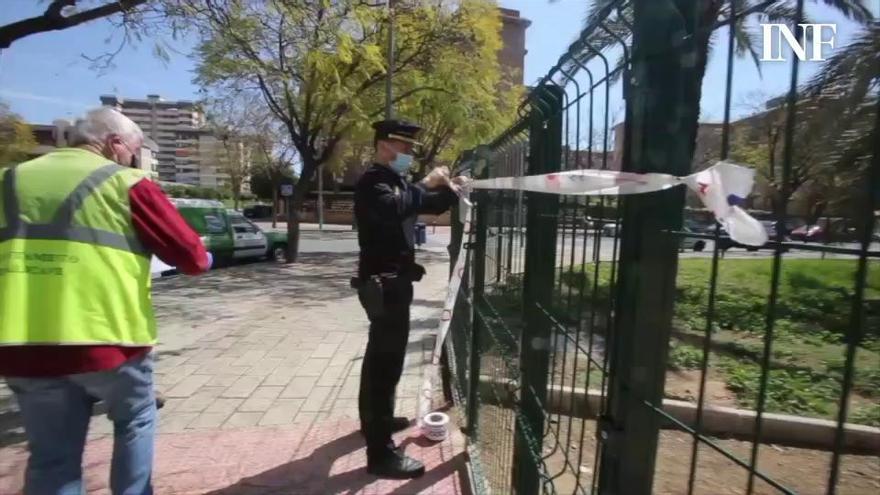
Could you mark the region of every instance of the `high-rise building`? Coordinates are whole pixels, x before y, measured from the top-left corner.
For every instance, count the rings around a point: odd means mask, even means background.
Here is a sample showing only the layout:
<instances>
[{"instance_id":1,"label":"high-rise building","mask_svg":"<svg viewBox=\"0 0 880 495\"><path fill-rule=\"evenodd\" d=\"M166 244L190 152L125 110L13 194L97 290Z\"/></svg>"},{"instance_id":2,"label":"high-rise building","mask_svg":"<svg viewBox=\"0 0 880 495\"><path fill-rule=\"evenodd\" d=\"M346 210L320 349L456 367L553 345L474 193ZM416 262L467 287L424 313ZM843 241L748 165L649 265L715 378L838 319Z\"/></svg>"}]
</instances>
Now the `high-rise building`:
<instances>
[{"instance_id":1,"label":"high-rise building","mask_svg":"<svg viewBox=\"0 0 880 495\"><path fill-rule=\"evenodd\" d=\"M502 73L502 82L511 85L522 85L524 74L524 59L527 52L525 47L526 29L530 26L531 21L520 16L520 11L512 9L499 8L502 22L501 36L502 40L502 47L498 55Z\"/></svg>"},{"instance_id":2,"label":"high-rise building","mask_svg":"<svg viewBox=\"0 0 880 495\"><path fill-rule=\"evenodd\" d=\"M131 99L105 95L100 97L102 105L115 107L139 125L146 135L158 144L157 163L158 180L207 187L220 187L226 184L228 177L217 169L215 149L219 143L205 128L205 115L198 110L193 102L184 100L174 101L165 100L157 95L148 95L146 99Z\"/></svg>"}]
</instances>

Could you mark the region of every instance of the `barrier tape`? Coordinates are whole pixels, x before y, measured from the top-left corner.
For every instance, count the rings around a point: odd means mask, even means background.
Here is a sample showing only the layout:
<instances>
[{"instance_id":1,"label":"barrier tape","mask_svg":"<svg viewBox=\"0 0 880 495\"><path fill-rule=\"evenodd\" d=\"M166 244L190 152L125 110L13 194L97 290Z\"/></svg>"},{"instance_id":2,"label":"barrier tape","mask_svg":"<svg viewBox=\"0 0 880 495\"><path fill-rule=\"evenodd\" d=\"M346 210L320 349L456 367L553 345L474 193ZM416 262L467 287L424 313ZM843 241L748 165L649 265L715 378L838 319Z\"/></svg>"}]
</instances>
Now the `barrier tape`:
<instances>
[{"instance_id":1,"label":"barrier tape","mask_svg":"<svg viewBox=\"0 0 880 495\"><path fill-rule=\"evenodd\" d=\"M656 192L683 185L694 191L733 240L744 245L763 246L768 240L768 235L763 225L741 208L754 186L754 170L728 161L720 161L705 170L683 177L657 173L642 174L602 170L576 170L529 176L493 178L473 181L468 186L467 190L505 190L526 191L566 195L614 196ZM451 323L457 295L460 289L466 257L464 251L465 238L471 230L472 214L472 204L468 196L469 191L463 191L460 202L460 221L465 224L458 258L454 267L440 319L432 360L433 364L438 365L443 345ZM427 371L424 377L422 399L430 401L435 372ZM430 404L422 403L419 408L422 413L430 408Z\"/></svg>"}]
</instances>

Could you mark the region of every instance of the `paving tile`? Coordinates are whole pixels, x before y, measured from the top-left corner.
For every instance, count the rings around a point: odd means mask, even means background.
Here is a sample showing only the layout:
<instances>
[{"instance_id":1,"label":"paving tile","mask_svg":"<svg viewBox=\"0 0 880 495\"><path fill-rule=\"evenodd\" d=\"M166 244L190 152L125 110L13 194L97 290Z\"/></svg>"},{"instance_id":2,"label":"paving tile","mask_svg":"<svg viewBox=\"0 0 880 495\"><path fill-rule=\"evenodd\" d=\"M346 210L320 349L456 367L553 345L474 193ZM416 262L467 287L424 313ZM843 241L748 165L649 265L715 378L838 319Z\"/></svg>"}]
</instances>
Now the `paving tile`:
<instances>
[{"instance_id":1,"label":"paving tile","mask_svg":"<svg viewBox=\"0 0 880 495\"><path fill-rule=\"evenodd\" d=\"M240 378L240 375L230 374L220 374L218 375L213 375L206 385L209 386L215 386L227 388L233 384L236 380Z\"/></svg>"},{"instance_id":2,"label":"paving tile","mask_svg":"<svg viewBox=\"0 0 880 495\"><path fill-rule=\"evenodd\" d=\"M281 398L307 398L317 381L318 377L294 377L280 395Z\"/></svg>"},{"instance_id":3,"label":"paving tile","mask_svg":"<svg viewBox=\"0 0 880 495\"><path fill-rule=\"evenodd\" d=\"M276 386L258 386L251 395L252 398L266 398L273 399L278 398L284 387Z\"/></svg>"},{"instance_id":4,"label":"paving tile","mask_svg":"<svg viewBox=\"0 0 880 495\"><path fill-rule=\"evenodd\" d=\"M266 377L262 384L268 386L286 386L296 374L298 366L283 365L276 368Z\"/></svg>"},{"instance_id":5,"label":"paving tile","mask_svg":"<svg viewBox=\"0 0 880 495\"><path fill-rule=\"evenodd\" d=\"M328 386L341 385L345 378L344 372L348 370L346 366L328 366L317 382L317 385L324 386Z\"/></svg>"},{"instance_id":6,"label":"paving tile","mask_svg":"<svg viewBox=\"0 0 880 495\"><path fill-rule=\"evenodd\" d=\"M214 349L207 348L198 351L189 356L185 363L190 364L202 364L211 362L219 356L221 352L219 349Z\"/></svg>"},{"instance_id":7,"label":"paving tile","mask_svg":"<svg viewBox=\"0 0 880 495\"><path fill-rule=\"evenodd\" d=\"M297 376L301 377L310 376L318 377L321 376L329 364L329 359L319 359L309 358L297 371Z\"/></svg>"},{"instance_id":8,"label":"paving tile","mask_svg":"<svg viewBox=\"0 0 880 495\"><path fill-rule=\"evenodd\" d=\"M252 397L247 399L239 406L238 410L242 412L265 412L271 407L275 399L263 398L256 398Z\"/></svg>"},{"instance_id":9,"label":"paving tile","mask_svg":"<svg viewBox=\"0 0 880 495\"><path fill-rule=\"evenodd\" d=\"M192 375L187 376L165 392L166 397L188 397L195 393L198 389L207 384L207 383L212 377L208 375Z\"/></svg>"},{"instance_id":10,"label":"paving tile","mask_svg":"<svg viewBox=\"0 0 880 495\"><path fill-rule=\"evenodd\" d=\"M249 397L252 392L258 387L262 380L262 377L254 376L243 376L239 378L228 388L221 394L222 397L237 398L244 398Z\"/></svg>"},{"instance_id":11,"label":"paving tile","mask_svg":"<svg viewBox=\"0 0 880 495\"><path fill-rule=\"evenodd\" d=\"M225 423L227 419L231 416L232 412L216 413L218 412L203 412L197 416L194 420L187 425L187 429L216 429Z\"/></svg>"},{"instance_id":12,"label":"paving tile","mask_svg":"<svg viewBox=\"0 0 880 495\"><path fill-rule=\"evenodd\" d=\"M217 398L207 406L207 408L203 411L206 413L225 413L230 414L236 411L240 405L244 402L245 399L237 398Z\"/></svg>"},{"instance_id":13,"label":"paving tile","mask_svg":"<svg viewBox=\"0 0 880 495\"><path fill-rule=\"evenodd\" d=\"M233 362L233 365L238 366L252 366L257 364L265 357L267 350L257 350L251 349L245 351L237 360Z\"/></svg>"},{"instance_id":14,"label":"paving tile","mask_svg":"<svg viewBox=\"0 0 880 495\"><path fill-rule=\"evenodd\" d=\"M198 417L199 413L195 412L179 412L164 418L160 414L158 429L159 433L176 433L184 431L190 422L194 420Z\"/></svg>"},{"instance_id":15,"label":"paving tile","mask_svg":"<svg viewBox=\"0 0 880 495\"><path fill-rule=\"evenodd\" d=\"M334 356L331 359L329 365L332 366L351 366L354 361L358 359L358 354L354 351L349 351L341 349L338 349Z\"/></svg>"},{"instance_id":16,"label":"paving tile","mask_svg":"<svg viewBox=\"0 0 880 495\"><path fill-rule=\"evenodd\" d=\"M326 343L341 343L345 341L348 335L346 332L336 331L331 332L327 332L323 337L322 341Z\"/></svg>"},{"instance_id":17,"label":"paving tile","mask_svg":"<svg viewBox=\"0 0 880 495\"><path fill-rule=\"evenodd\" d=\"M359 394L360 384L360 376L353 376L349 375L340 390L338 394L338 398L357 398Z\"/></svg>"},{"instance_id":18,"label":"paving tile","mask_svg":"<svg viewBox=\"0 0 880 495\"><path fill-rule=\"evenodd\" d=\"M249 367L235 367L233 364L237 358L224 356L219 356L200 364L195 374L234 374L245 371Z\"/></svg>"},{"instance_id":19,"label":"paving tile","mask_svg":"<svg viewBox=\"0 0 880 495\"><path fill-rule=\"evenodd\" d=\"M310 426L316 424L320 417L319 413L314 412L310 412L300 411L294 419L293 423L297 425L306 425Z\"/></svg>"},{"instance_id":20,"label":"paving tile","mask_svg":"<svg viewBox=\"0 0 880 495\"><path fill-rule=\"evenodd\" d=\"M261 426L278 425L283 425L292 424L304 401L300 399L276 399L272 405L260 420L258 424Z\"/></svg>"},{"instance_id":21,"label":"paving tile","mask_svg":"<svg viewBox=\"0 0 880 495\"><path fill-rule=\"evenodd\" d=\"M328 359L332 358L335 354L339 346L339 343L327 342L320 342L317 347L311 354L311 358Z\"/></svg>"},{"instance_id":22,"label":"paving tile","mask_svg":"<svg viewBox=\"0 0 880 495\"><path fill-rule=\"evenodd\" d=\"M259 421L263 416L264 412L236 412L231 415L222 426L222 428L227 429L250 427L257 425Z\"/></svg>"},{"instance_id":23,"label":"paving tile","mask_svg":"<svg viewBox=\"0 0 880 495\"><path fill-rule=\"evenodd\" d=\"M282 358L271 358L267 357L252 367L244 374L248 375L265 377L269 375L284 362Z\"/></svg>"},{"instance_id":24,"label":"paving tile","mask_svg":"<svg viewBox=\"0 0 880 495\"><path fill-rule=\"evenodd\" d=\"M324 411L330 408L332 401L331 395L333 391L333 387L324 387L316 386L311 391L302 406L302 411L307 412L317 412Z\"/></svg>"}]
</instances>

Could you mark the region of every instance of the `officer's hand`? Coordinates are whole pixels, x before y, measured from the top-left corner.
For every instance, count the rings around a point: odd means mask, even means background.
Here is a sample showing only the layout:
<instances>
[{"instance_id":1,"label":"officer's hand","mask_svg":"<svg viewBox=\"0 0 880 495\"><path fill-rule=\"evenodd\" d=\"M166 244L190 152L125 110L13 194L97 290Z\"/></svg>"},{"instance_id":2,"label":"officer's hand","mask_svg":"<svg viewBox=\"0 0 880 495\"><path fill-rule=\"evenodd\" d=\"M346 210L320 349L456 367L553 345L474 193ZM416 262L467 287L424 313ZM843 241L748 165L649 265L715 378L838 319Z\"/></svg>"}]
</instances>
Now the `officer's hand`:
<instances>
[{"instance_id":1,"label":"officer's hand","mask_svg":"<svg viewBox=\"0 0 880 495\"><path fill-rule=\"evenodd\" d=\"M421 182L428 188L434 188L449 185L450 181L449 176L450 174L448 166L441 166L433 169Z\"/></svg>"},{"instance_id":2,"label":"officer's hand","mask_svg":"<svg viewBox=\"0 0 880 495\"><path fill-rule=\"evenodd\" d=\"M466 190L471 181L471 179L465 176L458 176L451 179L448 185L458 196L462 195Z\"/></svg>"},{"instance_id":3,"label":"officer's hand","mask_svg":"<svg viewBox=\"0 0 880 495\"><path fill-rule=\"evenodd\" d=\"M470 184L471 180L469 177L465 176L458 176L451 179L451 183L461 188L465 188L466 187Z\"/></svg>"}]
</instances>

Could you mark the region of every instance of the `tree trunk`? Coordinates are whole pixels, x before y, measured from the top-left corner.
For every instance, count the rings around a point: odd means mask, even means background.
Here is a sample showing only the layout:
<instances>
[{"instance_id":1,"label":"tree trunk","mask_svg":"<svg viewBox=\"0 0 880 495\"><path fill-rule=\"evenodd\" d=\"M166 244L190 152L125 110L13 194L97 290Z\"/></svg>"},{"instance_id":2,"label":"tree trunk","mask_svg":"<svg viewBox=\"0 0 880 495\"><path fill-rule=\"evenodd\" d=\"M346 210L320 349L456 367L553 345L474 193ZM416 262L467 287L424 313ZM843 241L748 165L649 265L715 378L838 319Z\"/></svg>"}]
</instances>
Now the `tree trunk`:
<instances>
[{"instance_id":1,"label":"tree trunk","mask_svg":"<svg viewBox=\"0 0 880 495\"><path fill-rule=\"evenodd\" d=\"M300 179L295 183L293 194L288 201L287 241L288 240L286 260L287 263L296 263L298 256L298 251L300 235L300 217L299 213L309 190L317 167L304 164L302 173Z\"/></svg>"},{"instance_id":2,"label":"tree trunk","mask_svg":"<svg viewBox=\"0 0 880 495\"><path fill-rule=\"evenodd\" d=\"M274 230L277 226L277 216L279 212L279 190L280 184L276 184L275 181L272 181L273 192L272 193L272 227Z\"/></svg>"},{"instance_id":3,"label":"tree trunk","mask_svg":"<svg viewBox=\"0 0 880 495\"><path fill-rule=\"evenodd\" d=\"M287 222L287 238L288 242L287 246L286 259L286 263L296 263L298 256L298 247L300 235L300 229L299 208L302 201L294 201L292 197L287 200L288 207Z\"/></svg>"},{"instance_id":4,"label":"tree trunk","mask_svg":"<svg viewBox=\"0 0 880 495\"><path fill-rule=\"evenodd\" d=\"M790 200L791 196L790 192L787 194L782 191L776 191L771 198L771 202L774 218L781 218L787 209L787 206Z\"/></svg>"}]
</instances>

